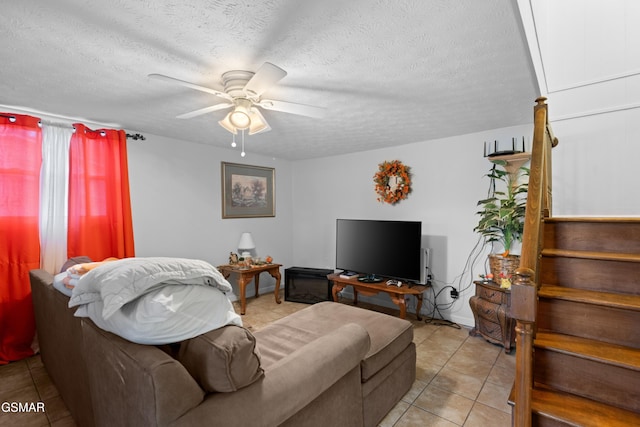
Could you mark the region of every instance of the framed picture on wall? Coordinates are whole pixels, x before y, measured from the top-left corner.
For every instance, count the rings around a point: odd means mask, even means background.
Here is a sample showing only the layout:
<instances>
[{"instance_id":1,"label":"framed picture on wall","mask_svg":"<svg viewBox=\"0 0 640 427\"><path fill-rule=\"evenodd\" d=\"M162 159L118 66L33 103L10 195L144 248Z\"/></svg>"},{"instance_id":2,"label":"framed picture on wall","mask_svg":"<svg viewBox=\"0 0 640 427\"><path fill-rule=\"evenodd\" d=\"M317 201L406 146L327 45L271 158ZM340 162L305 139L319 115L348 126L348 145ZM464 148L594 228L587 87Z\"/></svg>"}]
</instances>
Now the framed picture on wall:
<instances>
[{"instance_id":1,"label":"framed picture on wall","mask_svg":"<svg viewBox=\"0 0 640 427\"><path fill-rule=\"evenodd\" d=\"M242 218L275 217L275 168L264 167L222 162L221 166L222 184L222 218Z\"/></svg>"}]
</instances>

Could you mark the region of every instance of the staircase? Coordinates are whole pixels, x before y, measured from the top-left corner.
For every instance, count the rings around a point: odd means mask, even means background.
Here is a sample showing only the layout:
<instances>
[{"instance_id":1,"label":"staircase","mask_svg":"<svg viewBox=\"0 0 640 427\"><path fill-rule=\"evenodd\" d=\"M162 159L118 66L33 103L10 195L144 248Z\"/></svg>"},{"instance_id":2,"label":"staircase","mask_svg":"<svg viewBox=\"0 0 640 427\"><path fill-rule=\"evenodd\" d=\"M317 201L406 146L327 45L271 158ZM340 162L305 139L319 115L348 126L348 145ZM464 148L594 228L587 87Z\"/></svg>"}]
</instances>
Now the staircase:
<instances>
[{"instance_id":1,"label":"staircase","mask_svg":"<svg viewBox=\"0 0 640 427\"><path fill-rule=\"evenodd\" d=\"M533 343L533 387L531 397L531 425L539 426L640 426L640 219L616 218L545 218L542 233L542 249L539 264L539 283L535 333Z\"/></svg>"}]
</instances>

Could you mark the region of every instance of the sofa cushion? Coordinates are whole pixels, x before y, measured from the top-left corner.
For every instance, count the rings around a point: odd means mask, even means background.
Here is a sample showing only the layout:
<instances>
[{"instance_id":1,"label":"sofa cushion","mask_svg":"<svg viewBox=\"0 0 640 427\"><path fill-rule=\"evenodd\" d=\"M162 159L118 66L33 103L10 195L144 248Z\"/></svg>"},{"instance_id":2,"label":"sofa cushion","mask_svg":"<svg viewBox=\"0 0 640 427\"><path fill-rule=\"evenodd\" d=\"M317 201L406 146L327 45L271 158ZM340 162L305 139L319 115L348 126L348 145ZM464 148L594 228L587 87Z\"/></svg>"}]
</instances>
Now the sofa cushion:
<instances>
[{"instance_id":1,"label":"sofa cushion","mask_svg":"<svg viewBox=\"0 0 640 427\"><path fill-rule=\"evenodd\" d=\"M254 337L246 328L230 325L203 334L183 342L178 355L178 359L206 392L232 392L247 386L262 377L264 371L261 366L259 354Z\"/></svg>"},{"instance_id":2,"label":"sofa cushion","mask_svg":"<svg viewBox=\"0 0 640 427\"><path fill-rule=\"evenodd\" d=\"M369 334L371 341L370 349L361 364L362 381L365 382L390 363L413 342L413 328L411 322L396 317L348 305L332 302L321 302L294 313L267 326L256 332L264 366L270 365L305 344L347 323L356 323L363 327Z\"/></svg>"},{"instance_id":3,"label":"sofa cushion","mask_svg":"<svg viewBox=\"0 0 640 427\"><path fill-rule=\"evenodd\" d=\"M79 264L88 263L92 262L92 259L86 256L79 256L77 257L73 257L68 259L63 265L60 272L64 272L66 271L71 267Z\"/></svg>"}]
</instances>

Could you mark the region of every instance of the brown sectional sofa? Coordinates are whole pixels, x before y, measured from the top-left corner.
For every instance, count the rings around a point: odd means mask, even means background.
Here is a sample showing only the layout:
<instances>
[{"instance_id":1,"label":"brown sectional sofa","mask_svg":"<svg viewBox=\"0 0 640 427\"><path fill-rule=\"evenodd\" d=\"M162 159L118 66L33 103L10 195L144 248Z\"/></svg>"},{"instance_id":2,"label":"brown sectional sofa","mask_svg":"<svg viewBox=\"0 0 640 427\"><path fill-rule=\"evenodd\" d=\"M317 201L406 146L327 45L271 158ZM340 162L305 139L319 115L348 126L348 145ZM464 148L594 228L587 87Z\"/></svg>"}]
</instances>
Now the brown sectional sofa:
<instances>
[{"instance_id":1,"label":"brown sectional sofa","mask_svg":"<svg viewBox=\"0 0 640 427\"><path fill-rule=\"evenodd\" d=\"M79 426L316 426L375 426L409 389L415 378L415 346L410 322L375 312L331 302L315 304L277 321L252 334L244 328L228 326L173 346L152 346L136 344L97 327L91 320L76 318L67 306L69 299L52 287L53 277L42 269L31 271L32 294L43 364ZM223 360L212 367L205 361L213 353ZM212 388L226 391L208 391Z\"/></svg>"}]
</instances>

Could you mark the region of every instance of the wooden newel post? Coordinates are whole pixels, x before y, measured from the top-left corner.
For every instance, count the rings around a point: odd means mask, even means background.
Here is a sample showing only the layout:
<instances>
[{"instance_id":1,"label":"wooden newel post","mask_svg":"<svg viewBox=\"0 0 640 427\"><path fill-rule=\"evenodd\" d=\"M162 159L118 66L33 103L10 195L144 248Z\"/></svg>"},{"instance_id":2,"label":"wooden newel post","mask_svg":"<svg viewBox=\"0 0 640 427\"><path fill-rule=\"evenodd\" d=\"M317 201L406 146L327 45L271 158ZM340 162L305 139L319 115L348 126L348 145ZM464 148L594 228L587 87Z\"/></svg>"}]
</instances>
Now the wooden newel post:
<instances>
[{"instance_id":1,"label":"wooden newel post","mask_svg":"<svg viewBox=\"0 0 640 427\"><path fill-rule=\"evenodd\" d=\"M533 341L535 322L535 317L537 309L537 289L534 281L535 273L531 268L522 267L516 270L516 278L511 288L511 316L516 319L516 362L514 410L514 426L519 427L531 427L531 405L533 381Z\"/></svg>"}]
</instances>

